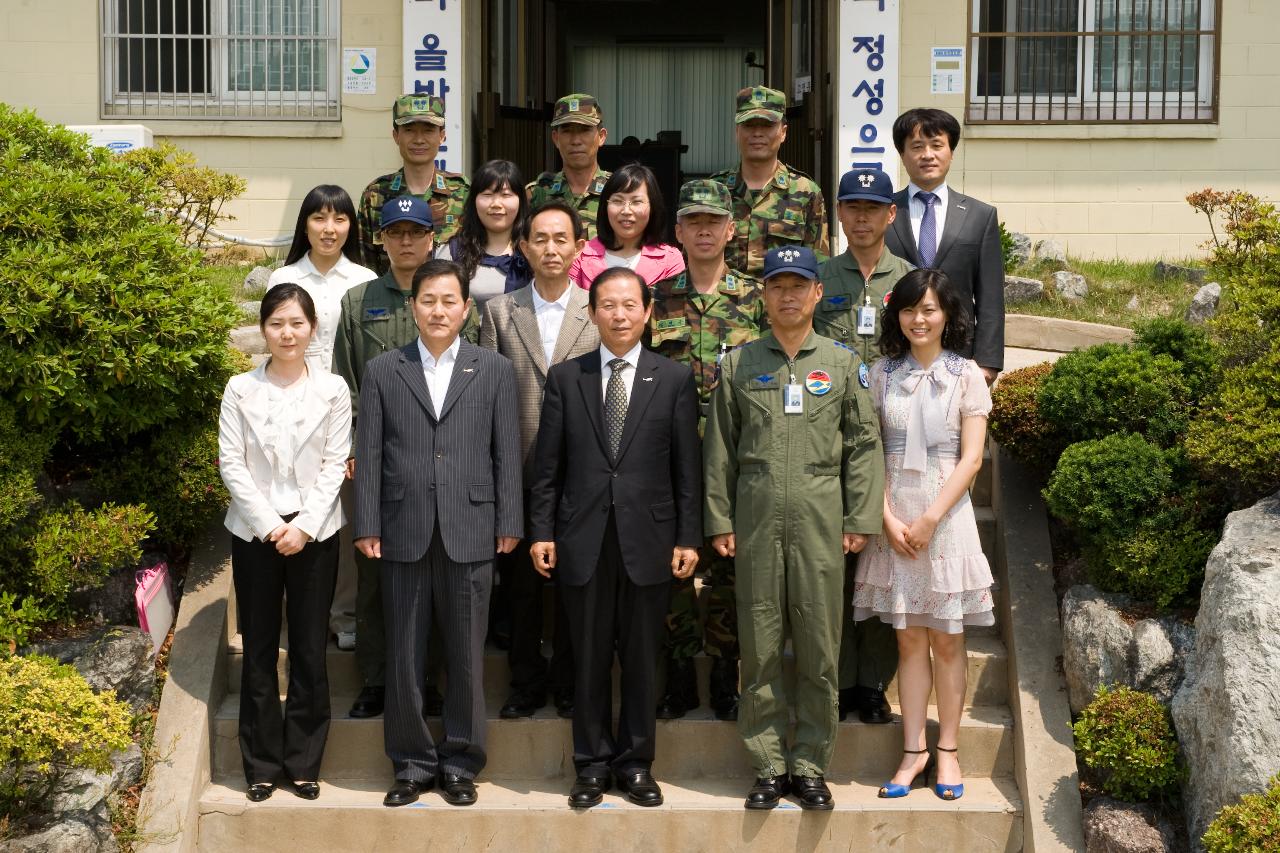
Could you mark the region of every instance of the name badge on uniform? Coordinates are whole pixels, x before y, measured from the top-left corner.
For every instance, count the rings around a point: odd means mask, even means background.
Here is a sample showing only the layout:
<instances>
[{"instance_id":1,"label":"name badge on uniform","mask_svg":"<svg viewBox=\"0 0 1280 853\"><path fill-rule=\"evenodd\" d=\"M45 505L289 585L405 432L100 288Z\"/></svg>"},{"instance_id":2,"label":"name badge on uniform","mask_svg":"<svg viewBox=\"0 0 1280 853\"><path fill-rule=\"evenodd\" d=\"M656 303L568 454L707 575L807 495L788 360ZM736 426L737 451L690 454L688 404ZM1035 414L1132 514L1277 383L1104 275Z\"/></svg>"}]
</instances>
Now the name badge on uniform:
<instances>
[{"instance_id":1,"label":"name badge on uniform","mask_svg":"<svg viewBox=\"0 0 1280 853\"><path fill-rule=\"evenodd\" d=\"M803 414L803 405L802 386L796 383L790 383L784 386L784 414Z\"/></svg>"},{"instance_id":2,"label":"name badge on uniform","mask_svg":"<svg viewBox=\"0 0 1280 853\"><path fill-rule=\"evenodd\" d=\"M858 315L857 334L865 336L870 336L874 335L877 309L873 306L869 305L865 305L858 308Z\"/></svg>"}]
</instances>

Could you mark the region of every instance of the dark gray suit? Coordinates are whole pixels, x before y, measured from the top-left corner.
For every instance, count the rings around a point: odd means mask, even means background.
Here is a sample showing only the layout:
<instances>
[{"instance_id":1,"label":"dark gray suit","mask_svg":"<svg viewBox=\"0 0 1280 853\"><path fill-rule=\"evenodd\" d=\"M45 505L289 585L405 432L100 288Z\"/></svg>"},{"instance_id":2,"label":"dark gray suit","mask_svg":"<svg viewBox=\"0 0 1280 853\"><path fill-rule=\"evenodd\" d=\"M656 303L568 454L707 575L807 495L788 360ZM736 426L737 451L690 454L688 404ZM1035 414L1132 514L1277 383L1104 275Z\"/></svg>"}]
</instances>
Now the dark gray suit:
<instances>
[{"instance_id":1,"label":"dark gray suit","mask_svg":"<svg viewBox=\"0 0 1280 853\"><path fill-rule=\"evenodd\" d=\"M515 375L508 359L462 340L443 405L437 414L426 385L417 341L369 361L361 387L356 447L355 516L353 538L381 537L383 597L387 642L387 700L383 739L398 780L429 781L438 770L472 779L484 765L485 713L482 678L483 647L497 536L522 536L522 486ZM433 616L438 619L445 642L448 677L444 715L444 741L437 750L423 719L422 694L427 640Z\"/></svg>"},{"instance_id":2,"label":"dark gray suit","mask_svg":"<svg viewBox=\"0 0 1280 853\"><path fill-rule=\"evenodd\" d=\"M948 187L949 198L944 226L933 267L943 271L973 302L976 325L973 346L964 355L971 357L981 366L997 370L1003 368L1004 342L1004 273L997 212L995 208ZM917 237L912 231L908 191L903 189L892 197L898 211L895 221L886 232L885 243L891 253L917 266L923 266L919 253Z\"/></svg>"}]
</instances>

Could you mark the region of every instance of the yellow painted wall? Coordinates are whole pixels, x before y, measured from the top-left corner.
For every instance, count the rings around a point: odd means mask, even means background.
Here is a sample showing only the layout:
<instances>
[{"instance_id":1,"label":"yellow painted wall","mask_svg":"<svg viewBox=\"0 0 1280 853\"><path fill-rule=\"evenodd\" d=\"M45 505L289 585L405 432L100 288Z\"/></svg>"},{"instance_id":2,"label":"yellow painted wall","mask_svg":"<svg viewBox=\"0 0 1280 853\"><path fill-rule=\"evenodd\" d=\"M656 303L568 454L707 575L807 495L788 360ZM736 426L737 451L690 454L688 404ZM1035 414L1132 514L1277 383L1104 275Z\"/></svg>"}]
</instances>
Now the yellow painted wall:
<instances>
[{"instance_id":1,"label":"yellow painted wall","mask_svg":"<svg viewBox=\"0 0 1280 853\"><path fill-rule=\"evenodd\" d=\"M1280 202L1280 4L1278 0L1223 0L1220 124L1195 126L1037 127L965 126L949 181L966 193L996 205L1008 229L1061 240L1071 254L1082 257L1177 258L1198 255L1208 235L1205 220L1185 203L1186 194L1206 187L1243 189ZM964 2L902 0L901 107L934 105L963 116L964 96L934 97L929 92L929 48L965 44L967 25ZM1099 138L1128 133L1130 138Z\"/></svg>"}]
</instances>

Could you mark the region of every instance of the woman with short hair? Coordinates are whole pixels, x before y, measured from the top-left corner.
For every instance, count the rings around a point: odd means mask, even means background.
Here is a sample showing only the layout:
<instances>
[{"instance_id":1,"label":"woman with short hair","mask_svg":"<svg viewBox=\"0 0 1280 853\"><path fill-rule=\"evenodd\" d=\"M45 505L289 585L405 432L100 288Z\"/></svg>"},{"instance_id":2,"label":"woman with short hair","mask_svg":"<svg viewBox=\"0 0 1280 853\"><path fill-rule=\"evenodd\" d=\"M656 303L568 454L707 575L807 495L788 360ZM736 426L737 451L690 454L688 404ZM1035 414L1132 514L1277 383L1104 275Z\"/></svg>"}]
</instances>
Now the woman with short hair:
<instances>
[{"instance_id":1,"label":"woman with short hair","mask_svg":"<svg viewBox=\"0 0 1280 853\"><path fill-rule=\"evenodd\" d=\"M683 271L685 267L683 255L677 246L663 242L666 225L664 203L655 175L644 165L634 162L614 171L602 190L600 208L604 215L598 217L598 236L587 243L571 267L568 275L580 288L589 289L591 282L604 270L615 267L627 267L639 274L649 286Z\"/></svg>"}]
</instances>

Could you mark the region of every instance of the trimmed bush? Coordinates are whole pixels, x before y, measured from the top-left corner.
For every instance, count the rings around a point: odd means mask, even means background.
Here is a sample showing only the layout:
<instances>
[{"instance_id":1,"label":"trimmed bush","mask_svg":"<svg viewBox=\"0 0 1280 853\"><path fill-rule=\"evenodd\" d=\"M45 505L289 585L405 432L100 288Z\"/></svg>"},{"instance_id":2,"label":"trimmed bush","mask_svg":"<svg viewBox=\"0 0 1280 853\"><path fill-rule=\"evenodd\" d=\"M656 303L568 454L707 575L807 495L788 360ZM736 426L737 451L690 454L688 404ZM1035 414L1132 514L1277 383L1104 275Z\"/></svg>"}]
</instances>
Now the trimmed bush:
<instances>
[{"instance_id":1,"label":"trimmed bush","mask_svg":"<svg viewBox=\"0 0 1280 853\"><path fill-rule=\"evenodd\" d=\"M141 544L154 525L154 516L138 506L106 504L89 512L73 502L65 508L46 512L38 517L30 542L32 555L28 586L47 609L59 609L73 590L99 586L113 569L141 559Z\"/></svg>"},{"instance_id":2,"label":"trimmed bush","mask_svg":"<svg viewBox=\"0 0 1280 853\"><path fill-rule=\"evenodd\" d=\"M1155 318L1137 326L1135 344L1155 354L1169 356L1182 366L1182 374L1187 386L1191 402L1196 405L1216 390L1221 374L1218 354L1206 331L1202 328L1181 320L1165 318Z\"/></svg>"},{"instance_id":3,"label":"trimmed bush","mask_svg":"<svg viewBox=\"0 0 1280 853\"><path fill-rule=\"evenodd\" d=\"M1139 802L1171 792L1180 780L1181 774L1176 762L1177 744L1168 710L1154 697L1122 685L1111 689L1100 687L1073 727L1077 754L1089 767L1102 772L1104 792L1121 800Z\"/></svg>"},{"instance_id":4,"label":"trimmed bush","mask_svg":"<svg viewBox=\"0 0 1280 853\"><path fill-rule=\"evenodd\" d=\"M1045 478L1051 471L1062 449L1050 425L1041 418L1038 406L1038 397L1041 385L1052 369L1052 364L1042 363L1003 374L992 392L993 406L989 420L991 434L1001 446L1024 464Z\"/></svg>"},{"instance_id":5,"label":"trimmed bush","mask_svg":"<svg viewBox=\"0 0 1280 853\"><path fill-rule=\"evenodd\" d=\"M1140 434L1163 447L1169 447L1181 438L1187 426L1190 393L1181 373L1181 365L1168 355L1156 354L1142 348L1115 344L1104 344L1068 354L1059 359L1042 382L1038 398L1040 416L1046 421L1065 444L1096 439L1115 433L1131 432Z\"/></svg>"},{"instance_id":6,"label":"trimmed bush","mask_svg":"<svg viewBox=\"0 0 1280 853\"><path fill-rule=\"evenodd\" d=\"M1173 472L1165 452L1139 435L1117 433L1095 441L1086 441L1071 445L1063 452L1044 492L1047 505L1052 513L1072 527L1085 544L1098 545L1122 541L1140 527L1143 519L1155 514L1174 487Z\"/></svg>"},{"instance_id":7,"label":"trimmed bush","mask_svg":"<svg viewBox=\"0 0 1280 853\"><path fill-rule=\"evenodd\" d=\"M1201 839L1208 853L1250 853L1280 850L1280 773L1270 779L1268 788L1264 793L1244 795L1237 804L1223 806Z\"/></svg>"},{"instance_id":8,"label":"trimmed bush","mask_svg":"<svg viewBox=\"0 0 1280 853\"><path fill-rule=\"evenodd\" d=\"M1202 582L1207 558L1219 539L1216 533L1198 526L1175 510L1167 510L1140 522L1139 527L1129 535L1117 541L1093 545L1085 549L1090 582L1104 591L1124 593L1162 608L1195 603Z\"/></svg>"},{"instance_id":9,"label":"trimmed bush","mask_svg":"<svg viewBox=\"0 0 1280 853\"><path fill-rule=\"evenodd\" d=\"M37 808L56 778L59 767L81 767L104 773L110 770L110 755L130 744L130 716L127 706L109 693L95 694L76 669L45 657L14 657L0 659L0 818L15 819Z\"/></svg>"}]
</instances>

